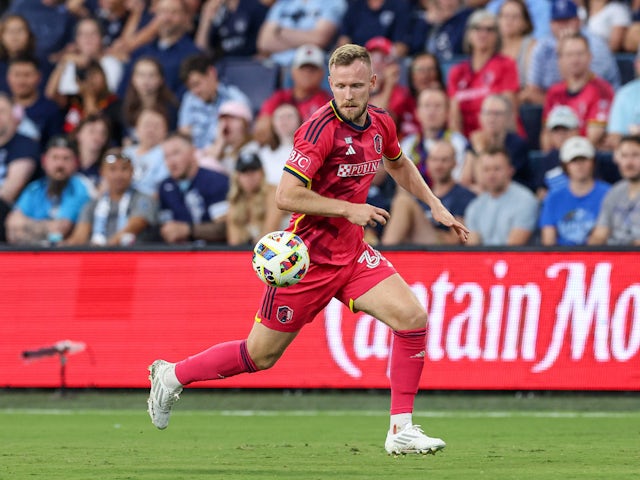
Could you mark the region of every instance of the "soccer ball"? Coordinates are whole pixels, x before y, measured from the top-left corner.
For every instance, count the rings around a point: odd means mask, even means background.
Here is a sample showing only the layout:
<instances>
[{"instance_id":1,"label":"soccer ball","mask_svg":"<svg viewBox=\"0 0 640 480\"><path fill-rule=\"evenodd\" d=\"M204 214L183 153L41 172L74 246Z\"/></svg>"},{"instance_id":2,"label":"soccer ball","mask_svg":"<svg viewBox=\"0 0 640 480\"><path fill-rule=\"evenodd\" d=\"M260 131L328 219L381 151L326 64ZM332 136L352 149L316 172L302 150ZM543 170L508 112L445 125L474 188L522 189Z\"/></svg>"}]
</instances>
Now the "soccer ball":
<instances>
[{"instance_id":1,"label":"soccer ball","mask_svg":"<svg viewBox=\"0 0 640 480\"><path fill-rule=\"evenodd\" d=\"M253 268L260 280L270 287L284 287L296 284L302 279L308 270L310 261L307 247L300 237L291 232L281 231L276 231L267 234L258 241L254 248L252 262Z\"/></svg>"}]
</instances>

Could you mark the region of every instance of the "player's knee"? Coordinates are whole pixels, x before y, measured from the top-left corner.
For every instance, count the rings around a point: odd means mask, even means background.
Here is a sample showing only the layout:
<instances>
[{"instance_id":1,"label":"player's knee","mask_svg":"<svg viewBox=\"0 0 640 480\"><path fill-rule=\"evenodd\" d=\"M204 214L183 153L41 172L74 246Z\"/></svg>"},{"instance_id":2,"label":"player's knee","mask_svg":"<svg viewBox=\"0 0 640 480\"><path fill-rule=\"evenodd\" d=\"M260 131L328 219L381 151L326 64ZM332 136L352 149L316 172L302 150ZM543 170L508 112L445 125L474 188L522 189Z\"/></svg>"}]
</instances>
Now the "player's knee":
<instances>
[{"instance_id":1,"label":"player's knee","mask_svg":"<svg viewBox=\"0 0 640 480\"><path fill-rule=\"evenodd\" d=\"M406 315L399 323L397 330L416 330L421 329L426 327L427 321L427 312L422 309L414 309Z\"/></svg>"},{"instance_id":2,"label":"player's knee","mask_svg":"<svg viewBox=\"0 0 640 480\"><path fill-rule=\"evenodd\" d=\"M274 366L280 357L281 355L280 353L270 352L268 353L263 353L252 356L253 363L257 368L259 370L266 370Z\"/></svg>"}]
</instances>

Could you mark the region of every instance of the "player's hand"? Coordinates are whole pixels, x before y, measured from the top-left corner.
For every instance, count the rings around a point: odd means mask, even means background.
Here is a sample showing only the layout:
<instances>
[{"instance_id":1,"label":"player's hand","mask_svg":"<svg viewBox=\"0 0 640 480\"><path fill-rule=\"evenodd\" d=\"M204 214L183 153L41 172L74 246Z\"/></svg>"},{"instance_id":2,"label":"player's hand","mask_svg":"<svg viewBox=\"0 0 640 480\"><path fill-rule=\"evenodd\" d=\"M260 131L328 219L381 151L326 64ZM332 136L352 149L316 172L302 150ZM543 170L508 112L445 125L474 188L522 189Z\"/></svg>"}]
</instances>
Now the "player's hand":
<instances>
[{"instance_id":1,"label":"player's hand","mask_svg":"<svg viewBox=\"0 0 640 480\"><path fill-rule=\"evenodd\" d=\"M363 227L368 226L374 227L378 224L385 226L391 215L384 209L367 204L352 204L347 216L346 217L350 222Z\"/></svg>"},{"instance_id":2,"label":"player's hand","mask_svg":"<svg viewBox=\"0 0 640 480\"><path fill-rule=\"evenodd\" d=\"M465 225L459 221L441 204L433 208L432 206L432 212L433 218L444 225L453 229L462 243L466 243L468 239L469 231Z\"/></svg>"}]
</instances>

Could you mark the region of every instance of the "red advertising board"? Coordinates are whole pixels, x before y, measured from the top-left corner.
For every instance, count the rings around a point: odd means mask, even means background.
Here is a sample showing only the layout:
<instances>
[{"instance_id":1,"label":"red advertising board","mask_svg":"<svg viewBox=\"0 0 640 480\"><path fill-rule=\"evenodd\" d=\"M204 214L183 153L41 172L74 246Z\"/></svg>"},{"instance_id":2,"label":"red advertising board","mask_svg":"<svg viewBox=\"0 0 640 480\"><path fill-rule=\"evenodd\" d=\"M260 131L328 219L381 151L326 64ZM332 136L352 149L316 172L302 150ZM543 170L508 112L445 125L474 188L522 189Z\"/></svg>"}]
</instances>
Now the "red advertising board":
<instances>
[{"instance_id":1,"label":"red advertising board","mask_svg":"<svg viewBox=\"0 0 640 480\"><path fill-rule=\"evenodd\" d=\"M422 389L519 389L640 390L640 277L637 252L404 252L385 252L430 313L425 366L421 384ZM251 270L249 252L3 252L0 256L0 289L3 298L0 326L0 387L56 387L60 385L60 363L57 355L24 359L23 353L54 345L62 339L85 343L85 350L67 357L66 380L68 387L147 387L147 365L157 357L173 361L198 352L217 342L246 337L259 304L263 288ZM354 314L336 301L304 329L273 370L200 384L209 387L340 388L387 388L390 330L365 314Z\"/></svg>"}]
</instances>

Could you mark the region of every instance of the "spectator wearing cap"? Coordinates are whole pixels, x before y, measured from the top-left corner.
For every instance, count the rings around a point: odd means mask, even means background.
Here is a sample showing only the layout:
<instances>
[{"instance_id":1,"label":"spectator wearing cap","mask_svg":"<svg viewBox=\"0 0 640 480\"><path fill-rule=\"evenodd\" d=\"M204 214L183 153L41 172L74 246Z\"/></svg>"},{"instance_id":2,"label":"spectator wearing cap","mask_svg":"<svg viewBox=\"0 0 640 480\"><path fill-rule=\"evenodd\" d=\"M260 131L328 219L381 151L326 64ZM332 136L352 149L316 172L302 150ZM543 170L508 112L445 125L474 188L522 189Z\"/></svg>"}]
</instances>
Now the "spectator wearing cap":
<instances>
[{"instance_id":1,"label":"spectator wearing cap","mask_svg":"<svg viewBox=\"0 0 640 480\"><path fill-rule=\"evenodd\" d=\"M328 50L334 40L347 7L347 0L276 0L270 8L265 21L259 31L257 43L259 52L268 56L278 64L284 67L291 67L298 46L313 44L324 50Z\"/></svg>"},{"instance_id":2,"label":"spectator wearing cap","mask_svg":"<svg viewBox=\"0 0 640 480\"><path fill-rule=\"evenodd\" d=\"M20 196L6 220L6 230L7 240L10 244L33 245L46 243L57 244L69 234L83 207L91 198L88 182L77 174L78 162L76 150L72 143L64 136L55 136L50 139L42 159L42 165L45 176L28 184Z\"/></svg>"},{"instance_id":3,"label":"spectator wearing cap","mask_svg":"<svg viewBox=\"0 0 640 480\"><path fill-rule=\"evenodd\" d=\"M410 53L413 55L425 51L432 53L442 62L449 62L456 57L464 54L464 41L466 24L474 9L465 6L464 0L420 0L414 12L413 24L409 32Z\"/></svg>"},{"instance_id":4,"label":"spectator wearing cap","mask_svg":"<svg viewBox=\"0 0 640 480\"><path fill-rule=\"evenodd\" d=\"M557 105L551 110L546 118L545 128L548 141L549 151L542 157L534 170L535 177L534 184L535 190L538 198L544 199L547 193L561 188L566 186L567 182L567 178L560 165L559 151L564 142L569 138L579 135L579 121L577 116L571 107L564 105Z\"/></svg>"},{"instance_id":5,"label":"spectator wearing cap","mask_svg":"<svg viewBox=\"0 0 640 480\"><path fill-rule=\"evenodd\" d=\"M384 36L393 42L395 54L399 57L404 57L408 52L408 32L410 32L411 16L411 8L407 0L357 0L349 3L347 11L343 18L337 43L338 46L350 43L362 45L375 36Z\"/></svg>"},{"instance_id":6,"label":"spectator wearing cap","mask_svg":"<svg viewBox=\"0 0 640 480\"><path fill-rule=\"evenodd\" d=\"M548 194L543 203L539 224L542 244L547 246L560 245L585 245L596 223L603 199L611 186L605 182L595 179L595 155L596 151L593 145L587 138L580 136L574 136L567 139L562 145L560 152L560 159L562 163L562 168L568 179L566 185Z\"/></svg>"},{"instance_id":7,"label":"spectator wearing cap","mask_svg":"<svg viewBox=\"0 0 640 480\"><path fill-rule=\"evenodd\" d=\"M200 166L221 172L230 176L241 153L246 150L255 151L259 150L259 144L253 140L251 129L252 121L252 114L250 109L245 103L236 101L227 101L221 105L218 114L218 131L215 142L204 149L199 150L196 155Z\"/></svg>"},{"instance_id":8,"label":"spectator wearing cap","mask_svg":"<svg viewBox=\"0 0 640 480\"><path fill-rule=\"evenodd\" d=\"M254 131L254 138L262 145L273 145L275 140L272 129L272 118L275 111L280 105L287 103L295 105L302 120L306 121L316 111L331 100L331 96L323 87L323 82L325 75L325 52L313 44L301 45L296 51L291 68L292 88L276 90L263 104L258 114Z\"/></svg>"},{"instance_id":9,"label":"spectator wearing cap","mask_svg":"<svg viewBox=\"0 0 640 480\"><path fill-rule=\"evenodd\" d=\"M604 198L600 213L595 227L589 239L589 245L627 245L640 246L640 136L623 136L614 152L614 157L623 180L616 182Z\"/></svg>"},{"instance_id":10,"label":"spectator wearing cap","mask_svg":"<svg viewBox=\"0 0 640 480\"><path fill-rule=\"evenodd\" d=\"M620 73L613 55L606 42L581 28L577 5L571 0L554 0L551 4L551 30L554 35L541 39L537 42L532 54L525 87L519 94L520 103L531 103L540 105L544 104L545 94L550 86L561 81L561 75L558 63L557 45L559 40L564 36L580 32L586 37L591 55L591 71L606 81L615 89L620 85Z\"/></svg>"},{"instance_id":11,"label":"spectator wearing cap","mask_svg":"<svg viewBox=\"0 0 640 480\"><path fill-rule=\"evenodd\" d=\"M580 134L586 137L598 148L603 148L606 136L606 127L609 111L614 95L612 87L604 80L593 74L590 69L591 55L587 39L579 33L570 33L558 41L558 61L562 74L563 80L552 85L547 92L543 110L543 121L554 106L559 105L568 105L576 112L579 122ZM540 143L543 150L547 149L546 131L542 131Z\"/></svg>"},{"instance_id":12,"label":"spectator wearing cap","mask_svg":"<svg viewBox=\"0 0 640 480\"><path fill-rule=\"evenodd\" d=\"M114 148L107 151L101 160L100 169L100 174L104 184L105 191L97 198L87 203L83 208L74 229L63 245L128 246L137 242L151 239L151 226L155 224L157 213L157 206L154 198L139 191L133 186L134 168L132 160L118 148Z\"/></svg>"},{"instance_id":13,"label":"spectator wearing cap","mask_svg":"<svg viewBox=\"0 0 640 480\"><path fill-rule=\"evenodd\" d=\"M196 241L209 242L226 242L226 218L228 210L227 196L229 188L229 180L227 176L218 172L202 168L198 165L192 140L188 135L180 132L174 132L163 143L165 159L170 176L159 185L159 215L160 235L163 241L170 244L178 244Z\"/></svg>"},{"instance_id":14,"label":"spectator wearing cap","mask_svg":"<svg viewBox=\"0 0 640 480\"><path fill-rule=\"evenodd\" d=\"M217 121L220 107L224 102L234 100L250 105L248 97L236 87L219 82L217 70L206 55L198 54L186 58L182 63L180 75L188 90L183 96L178 113L178 129L192 137L194 144L199 150L207 147L215 142L219 130Z\"/></svg>"},{"instance_id":15,"label":"spectator wearing cap","mask_svg":"<svg viewBox=\"0 0 640 480\"><path fill-rule=\"evenodd\" d=\"M609 114L607 126L607 143L610 148L615 148L619 143L621 138L625 135L640 135L640 77L640 47L634 59L634 65L636 73L636 78L615 91L612 105Z\"/></svg>"},{"instance_id":16,"label":"spectator wearing cap","mask_svg":"<svg viewBox=\"0 0 640 480\"><path fill-rule=\"evenodd\" d=\"M419 125L415 115L415 100L408 87L400 84L400 65L397 57L394 52L393 44L388 38L377 36L366 42L365 46L371 57L372 71L377 77L374 89L371 93L369 103L376 106L387 110L394 120L398 129L399 138L415 133L419 130Z\"/></svg>"},{"instance_id":17,"label":"spectator wearing cap","mask_svg":"<svg viewBox=\"0 0 640 480\"><path fill-rule=\"evenodd\" d=\"M229 207L227 218L227 244L232 245L253 245L260 237L268 232L266 225L267 219L273 212L282 220L285 214L277 209L274 198L271 198L260 158L255 152L247 151L240 155L235 166L235 170L231 177L228 197ZM277 228L281 228L281 221Z\"/></svg>"}]
</instances>

